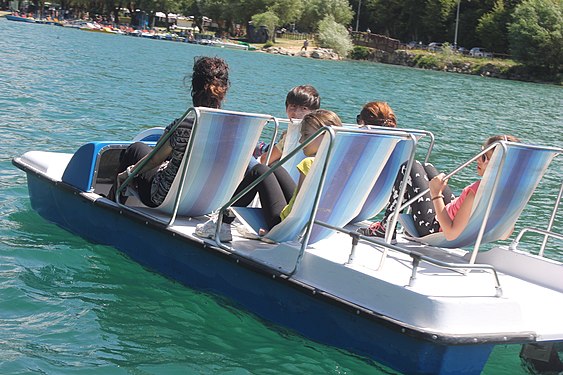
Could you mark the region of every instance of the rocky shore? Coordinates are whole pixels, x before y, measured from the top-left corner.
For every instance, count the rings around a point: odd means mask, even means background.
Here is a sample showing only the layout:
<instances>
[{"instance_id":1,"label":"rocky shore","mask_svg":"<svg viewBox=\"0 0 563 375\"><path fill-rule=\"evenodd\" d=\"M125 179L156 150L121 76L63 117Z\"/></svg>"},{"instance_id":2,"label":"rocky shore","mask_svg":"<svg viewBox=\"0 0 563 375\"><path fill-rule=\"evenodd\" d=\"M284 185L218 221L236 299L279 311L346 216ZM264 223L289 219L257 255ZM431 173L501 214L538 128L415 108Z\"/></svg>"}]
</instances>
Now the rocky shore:
<instances>
[{"instance_id":1,"label":"rocky shore","mask_svg":"<svg viewBox=\"0 0 563 375\"><path fill-rule=\"evenodd\" d=\"M312 48L305 51L303 50L291 49L282 47L272 46L262 50L268 53L281 55L292 56L296 56L309 58L320 59L335 60L339 60L342 58L331 49L319 48Z\"/></svg>"},{"instance_id":2,"label":"rocky shore","mask_svg":"<svg viewBox=\"0 0 563 375\"><path fill-rule=\"evenodd\" d=\"M360 59L381 63L456 73L523 81L543 83L553 83L561 85L561 82L554 82L552 78L539 72L528 69L522 65L497 59L493 60L461 58L457 55L446 55L422 53L406 50L397 50L391 53L366 47L367 54ZM267 48L263 48L262 51L273 54L332 60L342 60L342 57L330 49L320 48L310 48L306 51L302 51L299 47L288 47L272 46Z\"/></svg>"}]
</instances>

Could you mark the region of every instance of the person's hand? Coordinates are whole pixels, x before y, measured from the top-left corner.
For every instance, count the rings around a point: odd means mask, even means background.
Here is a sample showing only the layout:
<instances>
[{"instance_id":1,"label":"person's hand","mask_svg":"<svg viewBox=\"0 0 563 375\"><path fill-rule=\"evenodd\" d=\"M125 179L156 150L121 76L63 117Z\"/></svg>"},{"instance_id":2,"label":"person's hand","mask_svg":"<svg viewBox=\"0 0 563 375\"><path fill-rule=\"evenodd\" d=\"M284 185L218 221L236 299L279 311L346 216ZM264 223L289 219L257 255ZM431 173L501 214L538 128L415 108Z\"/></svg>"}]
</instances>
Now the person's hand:
<instances>
[{"instance_id":1,"label":"person's hand","mask_svg":"<svg viewBox=\"0 0 563 375\"><path fill-rule=\"evenodd\" d=\"M442 193L445 188L447 185L447 179L445 179L445 173L441 173L436 176L430 180L429 185L430 193L432 198L436 197L440 195L444 195Z\"/></svg>"},{"instance_id":2,"label":"person's hand","mask_svg":"<svg viewBox=\"0 0 563 375\"><path fill-rule=\"evenodd\" d=\"M120 186L123 184L126 179L130 176L133 169L134 165L130 165L132 166L127 167L125 171L122 172L117 175L117 185ZM129 185L134 188L138 187L134 184L134 181L131 181Z\"/></svg>"},{"instance_id":3,"label":"person's hand","mask_svg":"<svg viewBox=\"0 0 563 375\"><path fill-rule=\"evenodd\" d=\"M127 179L128 175L127 169L117 175L117 179L118 185L120 185Z\"/></svg>"}]
</instances>

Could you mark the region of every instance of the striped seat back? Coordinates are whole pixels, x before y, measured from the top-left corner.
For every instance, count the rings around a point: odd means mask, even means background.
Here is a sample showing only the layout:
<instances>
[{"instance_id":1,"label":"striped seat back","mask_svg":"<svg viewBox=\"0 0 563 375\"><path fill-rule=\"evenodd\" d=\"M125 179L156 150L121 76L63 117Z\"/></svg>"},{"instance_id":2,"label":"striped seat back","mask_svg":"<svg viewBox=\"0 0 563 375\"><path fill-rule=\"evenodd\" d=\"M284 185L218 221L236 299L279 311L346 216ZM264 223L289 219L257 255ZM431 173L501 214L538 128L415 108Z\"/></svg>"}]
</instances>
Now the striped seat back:
<instances>
[{"instance_id":1,"label":"striped seat back","mask_svg":"<svg viewBox=\"0 0 563 375\"><path fill-rule=\"evenodd\" d=\"M492 204L481 243L496 241L504 237L513 227L552 160L560 150L552 148L534 146L516 143L505 143L506 149L506 156L501 146L496 147L477 191L470 218L466 227L460 235L454 240L448 241L441 232L418 238L419 241L433 246L453 248L471 246L476 243L481 226L485 219L489 203ZM498 178L498 184L495 190L494 185Z\"/></svg>"},{"instance_id":2,"label":"striped seat back","mask_svg":"<svg viewBox=\"0 0 563 375\"><path fill-rule=\"evenodd\" d=\"M177 198L178 200L178 214L188 216L199 216L213 212L227 202L232 196L243 177L257 142L265 125L272 117L268 115L237 112L198 107L193 112L196 117L189 143L177 175L164 201L157 209L167 213L172 213Z\"/></svg>"},{"instance_id":3,"label":"striped seat back","mask_svg":"<svg viewBox=\"0 0 563 375\"><path fill-rule=\"evenodd\" d=\"M393 186L402 165L407 163L415 147L415 143L411 140L404 140L399 143L390 156L381 173L370 192L366 201L360 212L351 222L358 222L372 218L377 215L380 211L384 209L389 201Z\"/></svg>"},{"instance_id":4,"label":"striped seat back","mask_svg":"<svg viewBox=\"0 0 563 375\"><path fill-rule=\"evenodd\" d=\"M266 237L277 242L298 240L303 231L307 226L314 209L315 198L320 190L320 198L318 208L314 215L314 219L339 227L343 227L358 214L370 191L370 187L375 183L387 160L400 140L405 139L407 135L391 134L383 134L372 131L351 130L342 128L332 128L334 135L332 142L332 152L328 152L332 141L326 133L322 142L312 167L305 179L297 197L291 212L287 218L270 230ZM313 243L327 237L334 231L314 224L308 243ZM326 166L324 184L321 188L323 170Z\"/></svg>"}]
</instances>

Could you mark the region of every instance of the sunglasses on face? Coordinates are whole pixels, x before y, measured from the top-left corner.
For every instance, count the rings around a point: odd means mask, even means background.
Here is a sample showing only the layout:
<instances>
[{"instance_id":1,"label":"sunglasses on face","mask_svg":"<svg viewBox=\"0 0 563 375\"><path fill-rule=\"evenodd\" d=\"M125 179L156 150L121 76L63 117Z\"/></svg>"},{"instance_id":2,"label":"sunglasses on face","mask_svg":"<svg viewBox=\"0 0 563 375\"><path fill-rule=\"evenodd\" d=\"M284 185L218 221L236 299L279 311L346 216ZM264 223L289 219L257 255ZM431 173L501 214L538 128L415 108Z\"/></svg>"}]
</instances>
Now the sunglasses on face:
<instances>
[{"instance_id":1,"label":"sunglasses on face","mask_svg":"<svg viewBox=\"0 0 563 375\"><path fill-rule=\"evenodd\" d=\"M489 155L488 157L486 153L481 155L481 161L484 163L489 160ZM482 151L486 148L483 146L481 146L481 149Z\"/></svg>"}]
</instances>

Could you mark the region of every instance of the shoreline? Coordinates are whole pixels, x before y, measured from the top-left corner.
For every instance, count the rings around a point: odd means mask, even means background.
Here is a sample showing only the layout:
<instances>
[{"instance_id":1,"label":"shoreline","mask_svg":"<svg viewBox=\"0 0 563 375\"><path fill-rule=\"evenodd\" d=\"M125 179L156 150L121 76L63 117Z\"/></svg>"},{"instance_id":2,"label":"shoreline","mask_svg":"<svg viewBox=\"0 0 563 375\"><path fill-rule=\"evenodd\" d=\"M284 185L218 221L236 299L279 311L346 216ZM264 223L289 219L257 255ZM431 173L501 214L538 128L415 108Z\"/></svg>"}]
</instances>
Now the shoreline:
<instances>
[{"instance_id":1,"label":"shoreline","mask_svg":"<svg viewBox=\"0 0 563 375\"><path fill-rule=\"evenodd\" d=\"M511 60L473 58L463 55L440 53L417 50L405 50L399 49L392 53L365 47L361 47L365 53L359 58L342 58L330 50L312 46L308 51L301 51L302 41L288 41L281 39L286 43L276 43L270 47L266 48L256 45L256 51L267 53L298 57L337 60L365 61L423 69L470 75L535 83L563 86L563 80L556 77L549 76L545 73L536 71Z\"/></svg>"},{"instance_id":2,"label":"shoreline","mask_svg":"<svg viewBox=\"0 0 563 375\"><path fill-rule=\"evenodd\" d=\"M524 66L511 60L472 58L461 55L414 50L397 50L391 53L366 47L356 47L351 51L352 57L342 57L330 49L310 45L308 49L303 51L303 40L291 40L283 38L278 38L276 43L264 49L264 44L250 44L258 52L296 57L328 60L357 61L365 61L423 69L470 75L544 84L563 86L563 79L560 74L554 77L545 72L541 72ZM0 18L4 18L12 12L6 11L0 11Z\"/></svg>"}]
</instances>

